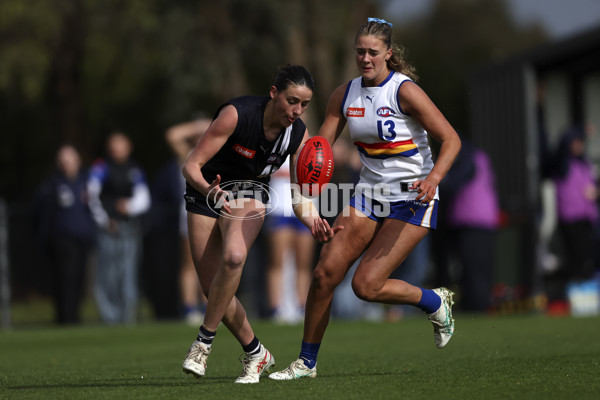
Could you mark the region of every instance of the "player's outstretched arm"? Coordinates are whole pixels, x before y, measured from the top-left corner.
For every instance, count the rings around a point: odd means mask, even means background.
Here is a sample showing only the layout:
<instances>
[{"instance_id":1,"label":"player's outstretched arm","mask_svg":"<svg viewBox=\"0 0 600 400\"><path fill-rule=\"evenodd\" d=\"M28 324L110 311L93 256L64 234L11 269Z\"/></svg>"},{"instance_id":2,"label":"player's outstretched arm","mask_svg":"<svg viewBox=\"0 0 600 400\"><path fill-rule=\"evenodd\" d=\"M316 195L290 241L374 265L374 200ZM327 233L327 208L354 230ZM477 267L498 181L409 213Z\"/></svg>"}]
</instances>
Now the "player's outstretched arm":
<instances>
[{"instance_id":1,"label":"player's outstretched arm","mask_svg":"<svg viewBox=\"0 0 600 400\"><path fill-rule=\"evenodd\" d=\"M292 206L296 217L306 226L310 229L315 239L319 242L327 242L332 239L335 234L344 227L340 226L332 229L326 221L320 217L318 211L314 205L313 201L303 195L295 173L299 150L294 154L290 156L290 175ZM308 131L306 131L300 149L304 143L309 138Z\"/></svg>"},{"instance_id":2,"label":"player's outstretched arm","mask_svg":"<svg viewBox=\"0 0 600 400\"><path fill-rule=\"evenodd\" d=\"M292 198L292 206L295 214L298 219L311 230L311 232L316 241L321 242L329 242L334 237L336 233L345 228L342 226L338 226L332 229L326 220L320 217L316 208L310 198L303 197L298 184L291 184Z\"/></svg>"}]
</instances>

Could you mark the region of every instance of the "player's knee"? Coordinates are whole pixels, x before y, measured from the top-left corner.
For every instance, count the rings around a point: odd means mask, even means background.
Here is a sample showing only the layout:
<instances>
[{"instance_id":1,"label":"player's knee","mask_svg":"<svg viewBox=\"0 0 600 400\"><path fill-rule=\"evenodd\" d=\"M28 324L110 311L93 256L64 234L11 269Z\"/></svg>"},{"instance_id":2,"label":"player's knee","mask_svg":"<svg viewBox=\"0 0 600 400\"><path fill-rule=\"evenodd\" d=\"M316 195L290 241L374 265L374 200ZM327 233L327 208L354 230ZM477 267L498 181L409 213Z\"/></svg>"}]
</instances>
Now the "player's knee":
<instances>
[{"instance_id":1,"label":"player's knee","mask_svg":"<svg viewBox=\"0 0 600 400\"><path fill-rule=\"evenodd\" d=\"M352 288L356 296L360 299L364 301L372 302L377 300L378 293L380 288L379 286L367 281L363 279L357 279L355 275L352 281Z\"/></svg>"},{"instance_id":2,"label":"player's knee","mask_svg":"<svg viewBox=\"0 0 600 400\"><path fill-rule=\"evenodd\" d=\"M207 283L201 282L201 290L203 295L204 295L207 299L209 295L209 291L208 288L210 287L210 283Z\"/></svg>"},{"instance_id":3,"label":"player's knee","mask_svg":"<svg viewBox=\"0 0 600 400\"><path fill-rule=\"evenodd\" d=\"M242 268L244 264L246 257L246 252L235 249L231 249L233 250L226 251L224 255L224 264L227 269L231 269L233 270Z\"/></svg>"},{"instance_id":4,"label":"player's knee","mask_svg":"<svg viewBox=\"0 0 600 400\"><path fill-rule=\"evenodd\" d=\"M343 273L340 277L335 271L320 263L319 263L315 269L313 273L313 285L316 289L326 291L333 291L337 286L343 279Z\"/></svg>"}]
</instances>

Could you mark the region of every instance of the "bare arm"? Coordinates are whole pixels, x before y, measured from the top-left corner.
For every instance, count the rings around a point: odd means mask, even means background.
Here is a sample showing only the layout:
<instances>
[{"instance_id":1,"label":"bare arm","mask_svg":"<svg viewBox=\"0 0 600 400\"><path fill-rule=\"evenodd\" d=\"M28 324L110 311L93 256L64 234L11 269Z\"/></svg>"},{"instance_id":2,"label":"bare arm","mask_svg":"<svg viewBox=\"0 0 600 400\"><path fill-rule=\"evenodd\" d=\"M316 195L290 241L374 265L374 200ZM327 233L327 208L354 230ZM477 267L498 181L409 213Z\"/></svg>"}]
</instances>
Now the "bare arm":
<instances>
[{"instance_id":1,"label":"bare arm","mask_svg":"<svg viewBox=\"0 0 600 400\"><path fill-rule=\"evenodd\" d=\"M219 187L220 179L220 175L210 184L204 179L201 169L223 146L234 131L237 125L238 117L237 111L234 106L228 105L222 109L218 116L213 122L188 156L183 165L182 172L187 182L206 197L211 192L211 200L216 201L222 196L227 194ZM225 202L224 210L229 211L227 202Z\"/></svg>"},{"instance_id":2,"label":"bare arm","mask_svg":"<svg viewBox=\"0 0 600 400\"><path fill-rule=\"evenodd\" d=\"M433 199L438 185L448 172L460 150L461 144L460 138L454 129L435 105L421 88L413 82L405 82L400 88L398 96L402 109L416 119L427 132L437 141L441 144L439 155L433 168L429 174L425 179L413 182L413 188L417 189L419 194L416 199L424 203L428 203Z\"/></svg>"},{"instance_id":3,"label":"bare arm","mask_svg":"<svg viewBox=\"0 0 600 400\"><path fill-rule=\"evenodd\" d=\"M298 186L295 174L295 166L298 155L298 151L291 157L290 168L292 194L292 203L295 215L301 221L310 229L315 239L320 242L329 242L338 231L344 229L343 225L332 229L327 221L321 218L311 200L302 196ZM323 136L332 147L346 125L346 120L341 111L341 107L346 88L346 84L340 86L334 90L330 97L327 105L325 118L318 132L318 136ZM302 145L308 138L308 132L306 132Z\"/></svg>"},{"instance_id":4,"label":"bare arm","mask_svg":"<svg viewBox=\"0 0 600 400\"><path fill-rule=\"evenodd\" d=\"M327 242L332 239L335 234L344 227L341 226L332 229L329 225L327 221L321 218L314 204L310 199L303 196L297 181L295 171L298 154L302 146L309 138L308 130L306 130L301 144L296 152L290 156L290 177L292 205L296 217L306 226L310 229L313 236L318 242Z\"/></svg>"},{"instance_id":5,"label":"bare arm","mask_svg":"<svg viewBox=\"0 0 600 400\"><path fill-rule=\"evenodd\" d=\"M341 107L347 84L344 84L335 89L331 96L330 96L326 110L326 116L318 132L318 135L324 137L329 143L332 146L341 133L346 123L346 119L342 114Z\"/></svg>"},{"instance_id":6,"label":"bare arm","mask_svg":"<svg viewBox=\"0 0 600 400\"><path fill-rule=\"evenodd\" d=\"M176 125L168 129L166 136L167 142L176 155L180 162L184 161L197 142L204 134L212 122L210 119L201 119Z\"/></svg>"}]
</instances>

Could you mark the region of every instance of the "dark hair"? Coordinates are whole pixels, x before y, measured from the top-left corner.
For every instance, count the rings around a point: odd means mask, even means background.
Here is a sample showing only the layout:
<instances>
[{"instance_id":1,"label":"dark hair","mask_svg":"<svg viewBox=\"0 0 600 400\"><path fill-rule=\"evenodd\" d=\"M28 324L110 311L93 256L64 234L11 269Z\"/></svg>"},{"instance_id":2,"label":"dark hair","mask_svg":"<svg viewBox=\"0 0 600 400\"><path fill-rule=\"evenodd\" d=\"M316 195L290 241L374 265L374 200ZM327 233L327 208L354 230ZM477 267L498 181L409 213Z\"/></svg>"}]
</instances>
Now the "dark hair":
<instances>
[{"instance_id":1,"label":"dark hair","mask_svg":"<svg viewBox=\"0 0 600 400\"><path fill-rule=\"evenodd\" d=\"M370 21L360 26L355 37L355 42L362 36L373 36L382 40L388 49L392 49L392 56L386 62L389 69L405 74L415 82L418 78L415 67L409 64L404 58L404 48L399 46L392 42L392 29L391 24L374 21Z\"/></svg>"},{"instance_id":2,"label":"dark hair","mask_svg":"<svg viewBox=\"0 0 600 400\"><path fill-rule=\"evenodd\" d=\"M272 85L279 91L285 91L290 85L305 86L314 92L314 80L310 73L301 65L292 65L288 64L278 68Z\"/></svg>"},{"instance_id":3,"label":"dark hair","mask_svg":"<svg viewBox=\"0 0 600 400\"><path fill-rule=\"evenodd\" d=\"M568 129L561 138L555 152L554 173L555 177L562 179L565 178L569 171L569 161L573 156L571 152L571 146L574 141L579 140L585 142L586 137L584 125L576 124ZM584 160L584 154L576 157Z\"/></svg>"}]
</instances>

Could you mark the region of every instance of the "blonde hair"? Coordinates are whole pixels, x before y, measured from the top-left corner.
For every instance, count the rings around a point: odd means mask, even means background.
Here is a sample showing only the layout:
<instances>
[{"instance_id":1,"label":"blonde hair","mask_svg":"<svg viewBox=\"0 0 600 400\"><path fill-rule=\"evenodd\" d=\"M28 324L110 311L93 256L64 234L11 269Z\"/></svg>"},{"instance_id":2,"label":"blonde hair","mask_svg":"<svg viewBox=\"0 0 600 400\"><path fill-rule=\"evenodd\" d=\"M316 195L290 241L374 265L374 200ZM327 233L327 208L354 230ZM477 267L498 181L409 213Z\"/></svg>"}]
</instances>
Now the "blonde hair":
<instances>
[{"instance_id":1,"label":"blonde hair","mask_svg":"<svg viewBox=\"0 0 600 400\"><path fill-rule=\"evenodd\" d=\"M359 27L355 37L355 42L362 36L373 36L383 41L387 48L392 50L392 55L386 62L389 69L399 72L408 76L411 80L416 81L418 80L415 67L408 63L404 58L405 51L404 48L399 46L392 42L392 29L391 24L385 22L369 21Z\"/></svg>"}]
</instances>

